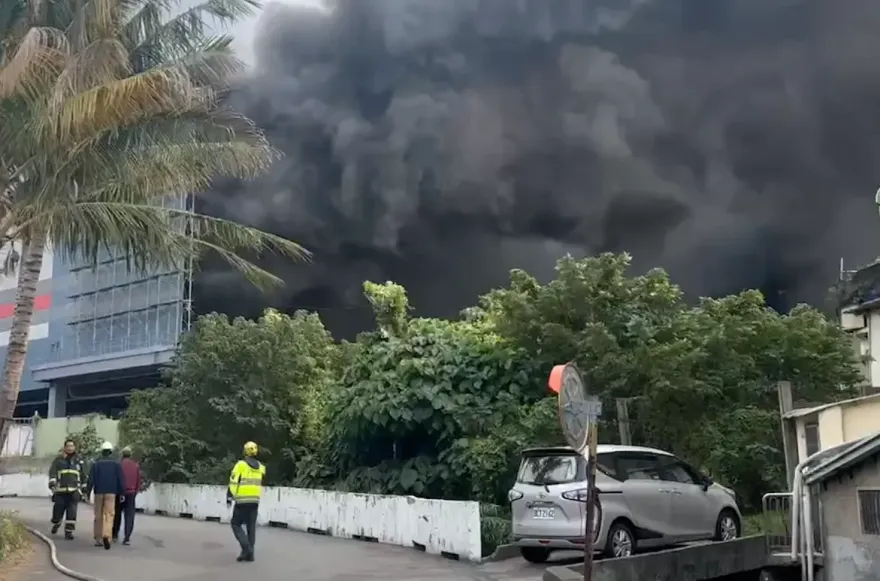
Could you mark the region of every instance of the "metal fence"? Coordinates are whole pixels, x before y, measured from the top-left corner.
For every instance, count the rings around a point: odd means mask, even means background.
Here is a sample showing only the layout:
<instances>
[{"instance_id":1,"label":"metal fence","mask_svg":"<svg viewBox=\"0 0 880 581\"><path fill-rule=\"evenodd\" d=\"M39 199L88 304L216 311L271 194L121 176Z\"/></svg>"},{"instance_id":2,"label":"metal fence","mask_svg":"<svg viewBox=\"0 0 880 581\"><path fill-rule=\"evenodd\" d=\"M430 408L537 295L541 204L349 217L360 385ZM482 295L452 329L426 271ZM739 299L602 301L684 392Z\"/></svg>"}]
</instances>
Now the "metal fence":
<instances>
[{"instance_id":1,"label":"metal fence","mask_svg":"<svg viewBox=\"0 0 880 581\"><path fill-rule=\"evenodd\" d=\"M34 418L0 418L0 430L6 428L8 423L8 432L6 440L0 453L0 457L5 458L33 456L35 433L35 422Z\"/></svg>"},{"instance_id":2,"label":"metal fence","mask_svg":"<svg viewBox=\"0 0 880 581\"><path fill-rule=\"evenodd\" d=\"M763 496L763 507L761 527L767 537L770 554L791 553L792 549L792 493L786 492L784 493L768 493ZM824 525L822 515L821 504L815 495L812 499L813 540L815 551L821 553L823 549L822 545Z\"/></svg>"}]
</instances>

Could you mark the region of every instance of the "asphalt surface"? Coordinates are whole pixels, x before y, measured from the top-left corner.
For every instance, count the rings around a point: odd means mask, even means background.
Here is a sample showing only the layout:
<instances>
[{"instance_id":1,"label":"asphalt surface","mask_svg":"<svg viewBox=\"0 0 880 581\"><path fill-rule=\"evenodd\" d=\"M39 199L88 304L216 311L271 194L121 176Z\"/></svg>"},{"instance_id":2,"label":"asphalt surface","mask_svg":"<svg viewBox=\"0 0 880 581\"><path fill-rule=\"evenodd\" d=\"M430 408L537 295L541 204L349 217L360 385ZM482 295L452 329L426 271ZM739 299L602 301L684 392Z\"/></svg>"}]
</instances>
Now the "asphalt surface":
<instances>
[{"instance_id":1,"label":"asphalt surface","mask_svg":"<svg viewBox=\"0 0 880 581\"><path fill-rule=\"evenodd\" d=\"M223 524L141 514L137 515L131 546L114 545L109 551L93 546L92 531L93 512L90 505L80 504L75 540L66 541L60 532L55 538L59 559L66 567L109 581L238 581L258 575L261 581L430 581L470 580L475 581L538 581L546 566L530 565L518 558L480 565L453 561L403 547L320 536L288 530L262 527L257 532L256 563L238 563L234 560L239 551L228 524ZM49 499L0 498L0 509L17 511L24 522L48 534L51 505ZM569 563L577 559L577 553L558 555L553 560ZM54 581L54 576L47 570L45 578L35 577L35 581Z\"/></svg>"}]
</instances>

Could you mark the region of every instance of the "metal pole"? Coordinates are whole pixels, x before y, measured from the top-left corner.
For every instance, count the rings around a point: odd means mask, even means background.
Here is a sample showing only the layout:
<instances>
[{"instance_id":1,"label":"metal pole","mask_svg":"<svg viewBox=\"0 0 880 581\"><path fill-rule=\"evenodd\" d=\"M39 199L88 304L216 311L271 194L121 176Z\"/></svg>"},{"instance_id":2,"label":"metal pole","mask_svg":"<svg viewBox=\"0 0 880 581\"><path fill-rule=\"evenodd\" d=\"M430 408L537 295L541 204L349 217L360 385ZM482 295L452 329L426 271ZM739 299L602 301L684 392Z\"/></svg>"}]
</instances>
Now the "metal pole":
<instances>
[{"instance_id":1,"label":"metal pole","mask_svg":"<svg viewBox=\"0 0 880 581\"><path fill-rule=\"evenodd\" d=\"M589 445L587 449L587 501L584 548L584 581L592 581L593 575L593 547L595 536L593 526L597 497L595 482L596 478L596 471L598 436L598 421L594 421L590 428Z\"/></svg>"}]
</instances>

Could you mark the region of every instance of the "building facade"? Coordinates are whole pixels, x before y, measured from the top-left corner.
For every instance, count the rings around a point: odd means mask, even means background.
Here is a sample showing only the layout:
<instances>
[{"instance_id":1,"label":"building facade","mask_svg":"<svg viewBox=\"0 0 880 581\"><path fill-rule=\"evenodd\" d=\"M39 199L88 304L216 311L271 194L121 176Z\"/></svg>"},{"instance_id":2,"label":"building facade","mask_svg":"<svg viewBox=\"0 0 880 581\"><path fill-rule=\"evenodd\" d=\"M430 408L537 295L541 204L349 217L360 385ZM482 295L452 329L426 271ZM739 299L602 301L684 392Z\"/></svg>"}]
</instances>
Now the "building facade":
<instances>
[{"instance_id":1,"label":"building facade","mask_svg":"<svg viewBox=\"0 0 880 581\"><path fill-rule=\"evenodd\" d=\"M851 336L855 358L863 376L866 387L880 388L880 262L876 262L852 272L841 282L838 309L841 327Z\"/></svg>"},{"instance_id":2,"label":"building facade","mask_svg":"<svg viewBox=\"0 0 880 581\"><path fill-rule=\"evenodd\" d=\"M823 561L823 578L827 581L875 581L880 573L880 461L880 435L875 434L839 448L807 473L805 477L805 485L810 487L820 506Z\"/></svg>"},{"instance_id":3,"label":"building facade","mask_svg":"<svg viewBox=\"0 0 880 581\"><path fill-rule=\"evenodd\" d=\"M802 462L816 453L836 447L842 444L860 439L880 431L880 393L842 401L791 410L783 414L783 425L796 439L797 456L795 464Z\"/></svg>"},{"instance_id":4,"label":"building facade","mask_svg":"<svg viewBox=\"0 0 880 581\"><path fill-rule=\"evenodd\" d=\"M124 254L102 251L96 264L66 260L49 252L44 260L47 275L37 302L41 309L33 330L16 416L27 416L38 412L43 418L98 412L113 415L125 407L125 397L131 390L153 386L158 382L160 369L171 361L181 331L189 324L189 272L163 268L141 273L131 269ZM0 318L9 309L9 303L0 304ZM186 199L171 201L183 210ZM10 281L13 295L9 300L14 303L14 281Z\"/></svg>"}]
</instances>

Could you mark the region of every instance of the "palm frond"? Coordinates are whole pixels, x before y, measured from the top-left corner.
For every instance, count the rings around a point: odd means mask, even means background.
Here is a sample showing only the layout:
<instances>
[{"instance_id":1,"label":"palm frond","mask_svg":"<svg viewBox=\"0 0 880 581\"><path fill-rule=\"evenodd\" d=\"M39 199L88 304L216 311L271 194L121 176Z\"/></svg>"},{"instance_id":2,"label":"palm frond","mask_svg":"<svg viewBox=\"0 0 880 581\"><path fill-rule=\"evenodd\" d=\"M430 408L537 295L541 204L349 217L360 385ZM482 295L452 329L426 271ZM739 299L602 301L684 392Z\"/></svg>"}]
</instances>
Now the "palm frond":
<instances>
[{"instance_id":1,"label":"palm frond","mask_svg":"<svg viewBox=\"0 0 880 581\"><path fill-rule=\"evenodd\" d=\"M60 71L69 51L69 45L63 32L57 29L42 27L33 27L25 35L18 44L14 53L0 71L0 99L22 94L34 99Z\"/></svg>"},{"instance_id":2,"label":"palm frond","mask_svg":"<svg viewBox=\"0 0 880 581\"><path fill-rule=\"evenodd\" d=\"M119 0L87 0L74 14L66 29L66 35L74 52L79 51L97 41L117 37L122 24L123 15L119 9Z\"/></svg>"},{"instance_id":3,"label":"palm frond","mask_svg":"<svg viewBox=\"0 0 880 581\"><path fill-rule=\"evenodd\" d=\"M73 55L55 81L54 92L50 102L50 108L59 109L67 98L100 86L106 82L125 78L131 73L128 53L124 46L117 38L110 37L96 40L85 46Z\"/></svg>"},{"instance_id":4,"label":"palm frond","mask_svg":"<svg viewBox=\"0 0 880 581\"><path fill-rule=\"evenodd\" d=\"M61 144L71 144L95 134L118 127L132 126L153 116L174 115L191 107L194 101L203 98L196 90L185 73L173 68L151 70L140 74L106 83L65 100L59 109L46 118L47 135Z\"/></svg>"},{"instance_id":5,"label":"palm frond","mask_svg":"<svg viewBox=\"0 0 880 581\"><path fill-rule=\"evenodd\" d=\"M226 36L218 36L205 39L197 48L177 59L158 65L159 67L168 66L181 68L185 70L194 84L198 86L211 87L220 89L229 87L232 81L245 70L245 63L235 56L229 45L232 37Z\"/></svg>"},{"instance_id":6,"label":"palm frond","mask_svg":"<svg viewBox=\"0 0 880 581\"><path fill-rule=\"evenodd\" d=\"M247 226L169 206L166 200L208 190L213 179L221 176L251 179L261 176L280 155L253 122L221 104L221 93L242 67L230 49L231 37L207 34L206 18L231 22L259 5L255 0L208 0L167 20L162 19L177 3L173 0L55 0L75 9L66 20L60 7L52 18L65 25L30 29L15 45L16 53L0 65L0 167L16 168L21 181L0 205L0 245L14 238L47 240L64 256L95 260L101 250L118 250L128 255L135 269L180 268L207 253L216 253L262 289L282 282L250 260L271 253L302 261L310 254L294 242Z\"/></svg>"},{"instance_id":7,"label":"palm frond","mask_svg":"<svg viewBox=\"0 0 880 581\"><path fill-rule=\"evenodd\" d=\"M132 15L124 27L124 36L127 40L129 49L137 66L147 67L156 66L171 60L177 60L191 53L199 51L202 44L214 35L206 21L210 19L216 24L223 27L253 14L262 4L257 0L206 0L175 15L171 16L167 1L152 2L147 0Z\"/></svg>"}]
</instances>

